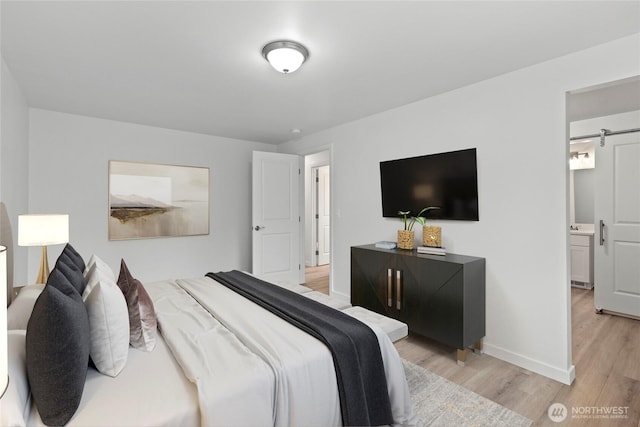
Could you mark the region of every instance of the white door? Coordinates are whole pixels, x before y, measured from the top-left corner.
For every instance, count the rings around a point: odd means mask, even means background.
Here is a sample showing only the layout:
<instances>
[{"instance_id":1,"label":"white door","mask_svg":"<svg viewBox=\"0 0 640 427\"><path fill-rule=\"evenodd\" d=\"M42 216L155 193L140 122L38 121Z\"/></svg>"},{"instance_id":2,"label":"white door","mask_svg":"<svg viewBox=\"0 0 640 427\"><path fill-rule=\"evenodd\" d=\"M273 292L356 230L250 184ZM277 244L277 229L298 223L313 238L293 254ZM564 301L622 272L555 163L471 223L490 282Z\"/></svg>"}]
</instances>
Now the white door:
<instances>
[{"instance_id":1,"label":"white door","mask_svg":"<svg viewBox=\"0 0 640 427\"><path fill-rule=\"evenodd\" d=\"M328 165L316 168L316 182L317 186L316 199L316 231L317 241L316 245L317 265L324 265L329 264L330 260L330 168Z\"/></svg>"},{"instance_id":2,"label":"white door","mask_svg":"<svg viewBox=\"0 0 640 427\"><path fill-rule=\"evenodd\" d=\"M299 248L300 228L299 205L299 181L300 177L299 156L266 152L253 152L252 177L252 273L266 280L283 283L298 283L300 275L300 253Z\"/></svg>"},{"instance_id":3,"label":"white door","mask_svg":"<svg viewBox=\"0 0 640 427\"><path fill-rule=\"evenodd\" d=\"M596 309L640 318L640 133L606 136L605 147L596 147L595 222L595 289L594 300Z\"/></svg>"}]
</instances>

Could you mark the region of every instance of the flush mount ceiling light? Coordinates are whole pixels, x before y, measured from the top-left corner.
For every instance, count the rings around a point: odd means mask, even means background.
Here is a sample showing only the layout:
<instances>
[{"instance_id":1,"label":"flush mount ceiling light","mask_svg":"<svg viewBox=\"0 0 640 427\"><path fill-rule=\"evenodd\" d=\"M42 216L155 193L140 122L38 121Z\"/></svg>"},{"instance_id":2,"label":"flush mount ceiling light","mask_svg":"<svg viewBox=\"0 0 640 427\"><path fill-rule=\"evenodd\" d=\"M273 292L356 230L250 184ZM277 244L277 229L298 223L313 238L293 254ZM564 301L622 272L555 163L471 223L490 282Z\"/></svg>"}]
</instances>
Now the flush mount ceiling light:
<instances>
[{"instance_id":1,"label":"flush mount ceiling light","mask_svg":"<svg viewBox=\"0 0 640 427\"><path fill-rule=\"evenodd\" d=\"M309 54L308 50L302 45L296 42L283 40L271 42L264 46L262 50L262 56L278 71L286 74L296 71L304 62L308 58Z\"/></svg>"}]
</instances>

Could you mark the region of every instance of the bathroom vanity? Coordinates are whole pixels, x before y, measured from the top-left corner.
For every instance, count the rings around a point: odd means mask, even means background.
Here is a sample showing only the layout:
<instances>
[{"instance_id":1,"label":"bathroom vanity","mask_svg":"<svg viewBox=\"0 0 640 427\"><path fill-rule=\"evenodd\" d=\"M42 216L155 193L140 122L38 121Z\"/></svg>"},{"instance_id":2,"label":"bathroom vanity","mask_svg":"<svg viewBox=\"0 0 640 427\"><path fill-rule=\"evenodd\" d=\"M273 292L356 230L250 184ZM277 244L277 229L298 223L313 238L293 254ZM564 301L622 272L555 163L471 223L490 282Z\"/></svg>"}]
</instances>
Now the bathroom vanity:
<instances>
[{"instance_id":1,"label":"bathroom vanity","mask_svg":"<svg viewBox=\"0 0 640 427\"><path fill-rule=\"evenodd\" d=\"M570 244L571 266L571 286L589 289L594 287L594 229L592 224L577 224L570 227Z\"/></svg>"}]
</instances>

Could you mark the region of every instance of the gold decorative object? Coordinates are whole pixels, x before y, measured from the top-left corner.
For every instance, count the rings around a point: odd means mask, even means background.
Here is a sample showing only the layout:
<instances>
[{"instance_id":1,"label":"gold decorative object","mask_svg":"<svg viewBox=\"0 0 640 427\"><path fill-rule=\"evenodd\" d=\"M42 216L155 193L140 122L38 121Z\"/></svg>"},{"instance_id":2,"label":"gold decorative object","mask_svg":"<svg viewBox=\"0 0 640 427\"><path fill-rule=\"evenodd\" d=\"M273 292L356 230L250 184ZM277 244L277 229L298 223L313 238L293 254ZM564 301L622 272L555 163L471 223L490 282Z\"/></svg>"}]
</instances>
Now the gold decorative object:
<instances>
[{"instance_id":1,"label":"gold decorative object","mask_svg":"<svg viewBox=\"0 0 640 427\"><path fill-rule=\"evenodd\" d=\"M398 230L397 237L398 248L403 249L413 249L415 240L414 235L414 231L410 230Z\"/></svg>"},{"instance_id":2,"label":"gold decorative object","mask_svg":"<svg viewBox=\"0 0 640 427\"><path fill-rule=\"evenodd\" d=\"M442 247L441 230L441 226L423 226L423 245L430 247Z\"/></svg>"}]
</instances>

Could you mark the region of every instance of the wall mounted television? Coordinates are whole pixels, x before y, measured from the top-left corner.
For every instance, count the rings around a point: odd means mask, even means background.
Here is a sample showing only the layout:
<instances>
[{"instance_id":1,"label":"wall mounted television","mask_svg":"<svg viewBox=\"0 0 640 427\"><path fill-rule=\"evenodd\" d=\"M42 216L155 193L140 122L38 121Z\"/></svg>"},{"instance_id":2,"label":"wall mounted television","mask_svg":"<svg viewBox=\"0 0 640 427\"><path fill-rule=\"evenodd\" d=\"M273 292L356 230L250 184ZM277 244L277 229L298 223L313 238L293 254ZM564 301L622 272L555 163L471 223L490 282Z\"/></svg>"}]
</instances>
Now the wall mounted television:
<instances>
[{"instance_id":1,"label":"wall mounted television","mask_svg":"<svg viewBox=\"0 0 640 427\"><path fill-rule=\"evenodd\" d=\"M383 217L398 217L398 211L410 210L415 215L425 206L439 206L439 210L432 210L427 213L427 219L479 221L476 148L461 150L380 162L380 169Z\"/></svg>"}]
</instances>

